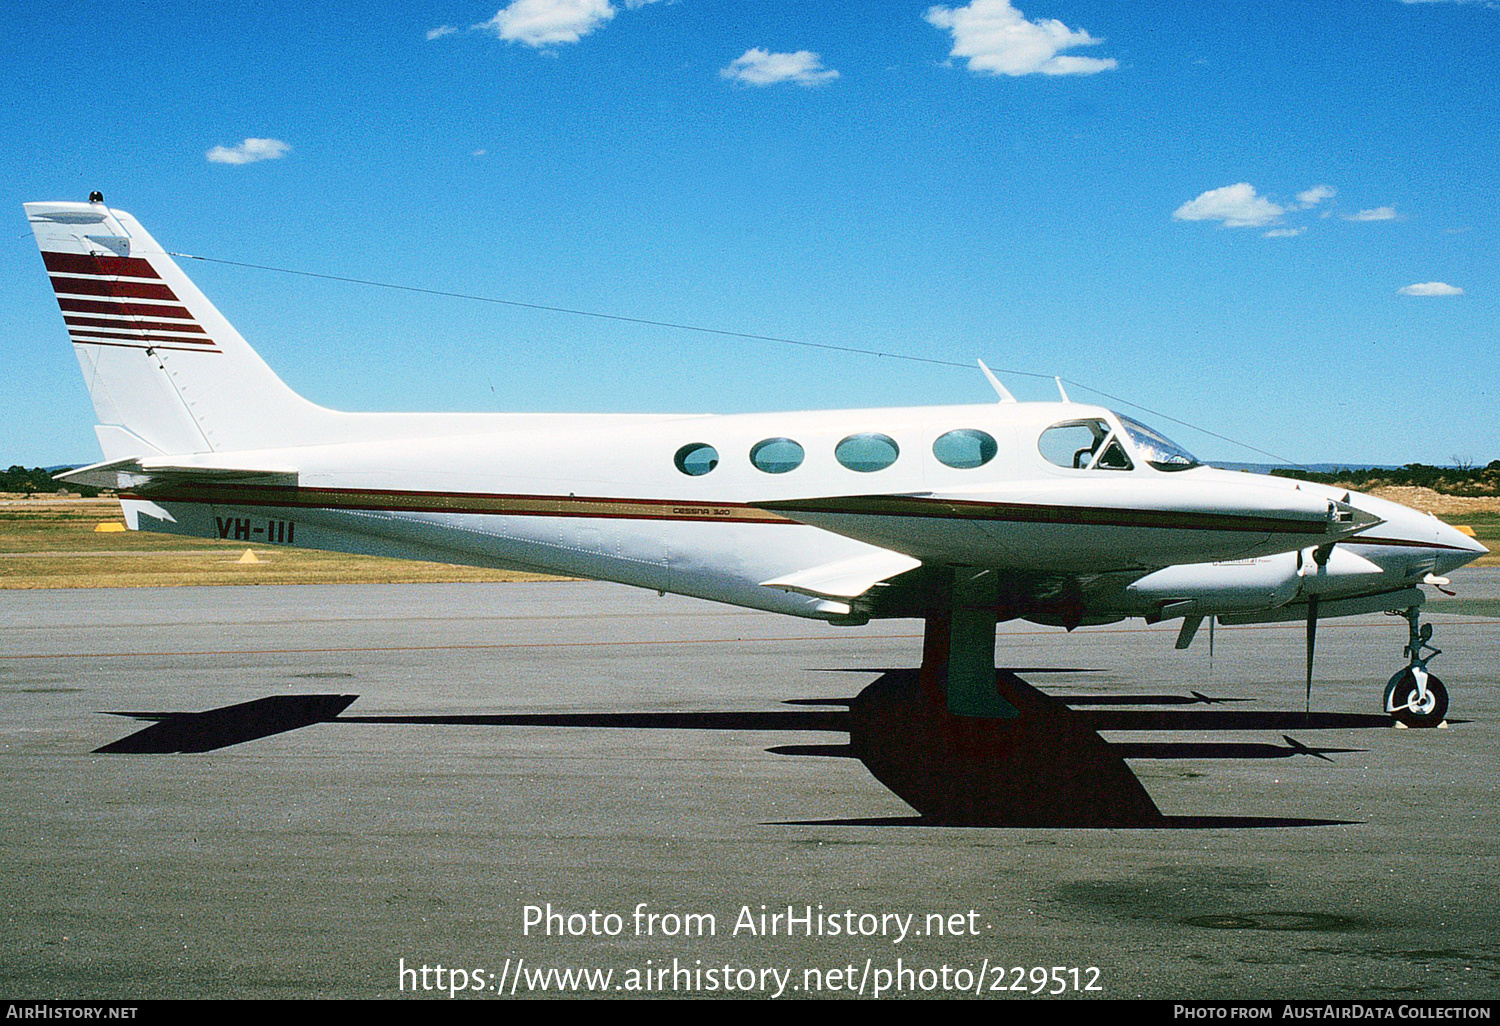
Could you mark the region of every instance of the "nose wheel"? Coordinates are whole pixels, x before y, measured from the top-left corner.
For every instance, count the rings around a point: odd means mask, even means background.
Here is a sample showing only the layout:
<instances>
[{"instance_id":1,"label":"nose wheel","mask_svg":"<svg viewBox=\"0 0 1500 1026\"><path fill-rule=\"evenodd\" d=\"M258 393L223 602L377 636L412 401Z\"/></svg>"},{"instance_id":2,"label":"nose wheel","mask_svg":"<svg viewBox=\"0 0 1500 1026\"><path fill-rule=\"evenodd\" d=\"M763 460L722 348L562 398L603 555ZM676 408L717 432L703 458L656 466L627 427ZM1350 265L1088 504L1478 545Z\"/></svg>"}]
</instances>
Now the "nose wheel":
<instances>
[{"instance_id":1,"label":"nose wheel","mask_svg":"<svg viewBox=\"0 0 1500 1026\"><path fill-rule=\"evenodd\" d=\"M1412 606L1404 612L1409 625L1409 641L1403 653L1409 657L1409 665L1390 679L1384 693L1384 709L1407 727L1425 728L1436 727L1444 721L1449 703L1446 688L1438 678L1427 671L1427 663L1441 651L1429 644L1433 633L1432 624L1420 624L1420 607Z\"/></svg>"},{"instance_id":2,"label":"nose wheel","mask_svg":"<svg viewBox=\"0 0 1500 1026\"><path fill-rule=\"evenodd\" d=\"M1407 668L1395 675L1388 684L1385 693L1385 709L1399 721L1409 727L1436 727L1444 721L1449 703L1446 688L1438 678L1424 672L1425 681L1419 682L1416 669Z\"/></svg>"}]
</instances>

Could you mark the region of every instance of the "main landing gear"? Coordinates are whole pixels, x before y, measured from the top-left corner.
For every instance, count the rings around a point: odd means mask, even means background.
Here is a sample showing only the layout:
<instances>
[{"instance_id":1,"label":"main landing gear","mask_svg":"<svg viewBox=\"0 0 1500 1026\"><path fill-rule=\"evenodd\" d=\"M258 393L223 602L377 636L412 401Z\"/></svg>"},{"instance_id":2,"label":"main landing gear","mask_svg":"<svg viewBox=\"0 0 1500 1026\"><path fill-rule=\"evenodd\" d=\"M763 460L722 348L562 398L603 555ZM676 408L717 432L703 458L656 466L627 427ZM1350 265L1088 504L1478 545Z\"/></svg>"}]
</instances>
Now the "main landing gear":
<instances>
[{"instance_id":1,"label":"main landing gear","mask_svg":"<svg viewBox=\"0 0 1500 1026\"><path fill-rule=\"evenodd\" d=\"M1438 678L1427 671L1427 663L1441 651L1430 644L1434 626L1420 624L1420 607L1413 605L1403 613L1409 624L1409 641L1403 653L1409 657L1409 665L1390 679L1384 693L1384 709L1407 727L1436 727L1444 721L1449 701L1446 688Z\"/></svg>"},{"instance_id":2,"label":"main landing gear","mask_svg":"<svg viewBox=\"0 0 1500 1026\"><path fill-rule=\"evenodd\" d=\"M926 614L923 660L920 676L922 689L929 699L943 705L955 716L985 719L1010 720L1020 715L1019 710L999 694L996 684L995 641L1000 593L996 575L989 571L958 571L944 600Z\"/></svg>"},{"instance_id":3,"label":"main landing gear","mask_svg":"<svg viewBox=\"0 0 1500 1026\"><path fill-rule=\"evenodd\" d=\"M1101 739L1090 720L996 665L996 623L1014 614L1015 604L993 571L959 568L934 581L926 596L923 656L919 672L890 671L851 706L850 747L870 771L931 824L1022 827L1161 827L1165 819L1121 755Z\"/></svg>"}]
</instances>

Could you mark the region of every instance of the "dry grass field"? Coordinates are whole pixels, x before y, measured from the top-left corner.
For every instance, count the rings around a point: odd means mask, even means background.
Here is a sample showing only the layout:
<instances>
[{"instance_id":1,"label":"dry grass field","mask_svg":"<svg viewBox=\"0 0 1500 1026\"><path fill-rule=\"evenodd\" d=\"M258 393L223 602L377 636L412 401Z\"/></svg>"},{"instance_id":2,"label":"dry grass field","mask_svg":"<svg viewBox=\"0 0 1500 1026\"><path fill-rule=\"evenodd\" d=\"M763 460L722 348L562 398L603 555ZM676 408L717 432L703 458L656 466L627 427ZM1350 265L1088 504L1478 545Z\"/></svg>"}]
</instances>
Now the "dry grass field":
<instances>
[{"instance_id":1,"label":"dry grass field","mask_svg":"<svg viewBox=\"0 0 1500 1026\"><path fill-rule=\"evenodd\" d=\"M1432 514L1450 524L1467 526L1472 529L1476 538L1490 549L1490 553L1468 566L1500 566L1500 497L1471 497L1446 495L1427 488L1408 486L1389 486L1370 490L1370 494Z\"/></svg>"},{"instance_id":2,"label":"dry grass field","mask_svg":"<svg viewBox=\"0 0 1500 1026\"><path fill-rule=\"evenodd\" d=\"M323 552L283 547L251 547L259 562L241 564L245 543L181 537L147 532L97 532L100 523L123 524L115 500L0 497L0 589L126 587L201 585L461 582L501 582L555 579L519 572ZM1375 494L1433 513L1452 523L1470 526L1493 553L1470 565L1500 565L1500 499L1449 497L1423 488L1386 488Z\"/></svg>"},{"instance_id":3,"label":"dry grass field","mask_svg":"<svg viewBox=\"0 0 1500 1026\"><path fill-rule=\"evenodd\" d=\"M504 582L555 579L527 573L278 547L250 546L259 562L239 563L247 548L245 543L181 537L149 532L96 532L100 523L124 524L115 500L0 497L0 589L130 587L207 585L464 582Z\"/></svg>"}]
</instances>

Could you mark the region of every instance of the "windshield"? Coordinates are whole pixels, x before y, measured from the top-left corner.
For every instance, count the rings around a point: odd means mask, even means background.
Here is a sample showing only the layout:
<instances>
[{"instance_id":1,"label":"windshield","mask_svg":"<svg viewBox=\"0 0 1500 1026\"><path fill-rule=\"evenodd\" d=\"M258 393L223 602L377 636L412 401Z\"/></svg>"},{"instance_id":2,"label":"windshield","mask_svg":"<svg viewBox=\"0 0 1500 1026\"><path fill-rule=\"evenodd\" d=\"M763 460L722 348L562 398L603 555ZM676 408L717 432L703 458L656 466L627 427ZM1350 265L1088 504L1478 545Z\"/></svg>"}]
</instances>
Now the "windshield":
<instances>
[{"instance_id":1,"label":"windshield","mask_svg":"<svg viewBox=\"0 0 1500 1026\"><path fill-rule=\"evenodd\" d=\"M1203 465L1183 448L1147 426L1128 417L1117 415L1125 431L1133 443L1137 453L1156 469L1164 471L1180 471Z\"/></svg>"}]
</instances>

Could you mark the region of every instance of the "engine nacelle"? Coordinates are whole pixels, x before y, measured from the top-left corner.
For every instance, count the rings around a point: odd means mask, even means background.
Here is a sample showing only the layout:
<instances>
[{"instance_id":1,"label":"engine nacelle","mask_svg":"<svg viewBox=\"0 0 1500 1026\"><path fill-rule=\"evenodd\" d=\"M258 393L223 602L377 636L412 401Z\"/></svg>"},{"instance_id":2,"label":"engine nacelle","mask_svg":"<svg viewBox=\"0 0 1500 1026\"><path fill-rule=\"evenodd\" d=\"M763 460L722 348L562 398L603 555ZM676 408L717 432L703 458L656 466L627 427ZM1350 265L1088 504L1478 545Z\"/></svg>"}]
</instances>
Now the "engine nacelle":
<instances>
[{"instance_id":1,"label":"engine nacelle","mask_svg":"<svg viewBox=\"0 0 1500 1026\"><path fill-rule=\"evenodd\" d=\"M1369 590L1370 576L1384 572L1375 563L1336 545L1323 556L1316 548L1243 560L1175 565L1147 575L1125 588L1125 599L1147 616L1205 615L1274 609L1308 596L1329 597Z\"/></svg>"}]
</instances>

